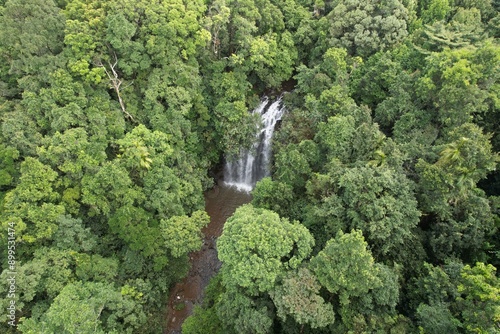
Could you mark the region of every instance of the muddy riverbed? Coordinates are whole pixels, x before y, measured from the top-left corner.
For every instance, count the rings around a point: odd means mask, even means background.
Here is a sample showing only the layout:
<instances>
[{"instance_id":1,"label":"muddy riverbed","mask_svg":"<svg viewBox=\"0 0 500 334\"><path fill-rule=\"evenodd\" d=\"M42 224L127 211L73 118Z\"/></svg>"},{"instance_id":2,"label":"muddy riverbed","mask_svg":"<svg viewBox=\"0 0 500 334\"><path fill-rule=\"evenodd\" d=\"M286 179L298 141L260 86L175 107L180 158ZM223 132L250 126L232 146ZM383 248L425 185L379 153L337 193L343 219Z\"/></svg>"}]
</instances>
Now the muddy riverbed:
<instances>
[{"instance_id":1,"label":"muddy riverbed","mask_svg":"<svg viewBox=\"0 0 500 334\"><path fill-rule=\"evenodd\" d=\"M183 322L192 312L194 305L202 303L204 288L208 285L210 278L220 269L220 262L217 257L216 240L221 234L225 222L234 212L240 205L250 202L251 196L247 193L241 192L232 187L221 185L217 185L205 194L206 211L210 217L210 222L208 226L203 229L204 236L204 243L202 249L196 252L190 253L191 263L191 268L187 276L180 282L175 285L171 291L167 311L167 323L164 334L176 334L181 333L181 326Z\"/></svg>"}]
</instances>

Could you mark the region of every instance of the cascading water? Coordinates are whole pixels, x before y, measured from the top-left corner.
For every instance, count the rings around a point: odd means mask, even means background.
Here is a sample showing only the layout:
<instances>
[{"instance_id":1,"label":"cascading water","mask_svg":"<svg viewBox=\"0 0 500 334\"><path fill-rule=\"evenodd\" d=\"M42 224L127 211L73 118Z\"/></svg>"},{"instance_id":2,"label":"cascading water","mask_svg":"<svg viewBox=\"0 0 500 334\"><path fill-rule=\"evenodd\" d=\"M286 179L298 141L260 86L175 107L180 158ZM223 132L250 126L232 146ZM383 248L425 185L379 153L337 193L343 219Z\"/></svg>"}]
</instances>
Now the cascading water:
<instances>
[{"instance_id":1,"label":"cascading water","mask_svg":"<svg viewBox=\"0 0 500 334\"><path fill-rule=\"evenodd\" d=\"M252 112L261 115L262 123L263 126L261 130L256 136L256 141L250 150L241 152L238 160L232 161L228 161L225 166L224 175L225 183L236 187L240 190L250 192L258 181L264 177L271 175L269 167L271 155L271 146L272 138L276 124L281 118L285 110L281 97L271 103L266 96L257 108Z\"/></svg>"}]
</instances>

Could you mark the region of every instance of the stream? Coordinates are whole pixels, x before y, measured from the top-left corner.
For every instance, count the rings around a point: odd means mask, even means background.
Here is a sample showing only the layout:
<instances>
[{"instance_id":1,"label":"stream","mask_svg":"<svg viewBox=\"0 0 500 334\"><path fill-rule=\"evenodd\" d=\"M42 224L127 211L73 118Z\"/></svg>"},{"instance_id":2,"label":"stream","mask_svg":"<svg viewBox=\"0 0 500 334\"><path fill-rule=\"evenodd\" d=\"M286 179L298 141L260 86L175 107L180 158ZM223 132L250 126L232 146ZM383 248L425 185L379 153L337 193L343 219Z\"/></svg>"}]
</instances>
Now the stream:
<instances>
[{"instance_id":1,"label":"stream","mask_svg":"<svg viewBox=\"0 0 500 334\"><path fill-rule=\"evenodd\" d=\"M217 257L216 244L216 238L221 235L225 221L231 216L238 207L251 201L251 197L250 193L239 191L235 187L227 186L221 183L205 193L205 209L210 217L210 222L202 231L204 234L204 243L201 250L190 254L191 269L186 277L180 282L175 285L171 291L167 309L167 324L164 334L176 334L181 333L181 326L184 321L192 312L195 304L201 304L203 297L204 288L208 285L210 278L216 274L219 269L221 264Z\"/></svg>"},{"instance_id":2,"label":"stream","mask_svg":"<svg viewBox=\"0 0 500 334\"><path fill-rule=\"evenodd\" d=\"M255 136L255 142L251 150L242 150L238 159L226 162L224 169L224 182L205 193L205 209L210 217L210 224L202 230L204 234L204 243L201 250L190 254L191 269L186 277L180 282L175 285L171 291L167 308L167 324L164 334L180 334L183 321L192 313L195 304L201 304L205 288L221 266L216 249L216 240L222 233L224 223L236 210L240 206L251 201L250 192L258 180L270 175L271 150L272 138L276 125L280 120L285 111L281 96L272 101L264 95L259 106L252 113L260 115L262 122L262 127Z\"/></svg>"}]
</instances>

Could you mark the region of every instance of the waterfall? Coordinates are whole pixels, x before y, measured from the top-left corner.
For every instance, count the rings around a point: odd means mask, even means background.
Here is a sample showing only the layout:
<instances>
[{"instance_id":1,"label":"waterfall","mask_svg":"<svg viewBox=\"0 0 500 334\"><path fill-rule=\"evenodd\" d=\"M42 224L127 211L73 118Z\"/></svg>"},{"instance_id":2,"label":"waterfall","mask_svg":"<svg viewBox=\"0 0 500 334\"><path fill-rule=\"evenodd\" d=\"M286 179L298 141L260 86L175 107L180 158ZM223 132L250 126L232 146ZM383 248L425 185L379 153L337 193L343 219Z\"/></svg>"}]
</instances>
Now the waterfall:
<instances>
[{"instance_id":1,"label":"waterfall","mask_svg":"<svg viewBox=\"0 0 500 334\"><path fill-rule=\"evenodd\" d=\"M276 124L281 118L285 110L282 104L282 98L280 97L275 101L271 103L266 96L252 113L260 114L262 122L262 129L256 135L256 141L253 145L252 149L241 152L238 160L226 162L224 173L225 184L237 187L240 190L250 192L253 188L258 180L270 175L271 146L272 138Z\"/></svg>"}]
</instances>

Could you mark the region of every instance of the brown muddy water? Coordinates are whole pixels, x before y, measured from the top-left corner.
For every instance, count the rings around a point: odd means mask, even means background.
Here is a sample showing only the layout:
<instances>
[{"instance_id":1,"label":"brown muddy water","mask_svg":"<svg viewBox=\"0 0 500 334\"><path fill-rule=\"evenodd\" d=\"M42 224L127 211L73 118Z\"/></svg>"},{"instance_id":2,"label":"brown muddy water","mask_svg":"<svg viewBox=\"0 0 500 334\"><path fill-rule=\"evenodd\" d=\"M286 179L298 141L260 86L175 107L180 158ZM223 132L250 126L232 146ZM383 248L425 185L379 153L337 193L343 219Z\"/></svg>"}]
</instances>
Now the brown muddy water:
<instances>
[{"instance_id":1,"label":"brown muddy water","mask_svg":"<svg viewBox=\"0 0 500 334\"><path fill-rule=\"evenodd\" d=\"M220 261L218 260L216 248L216 239L221 235L225 221L231 216L238 207L246 203L250 202L251 198L250 194L236 190L234 187L229 187L221 184L206 192L205 195L206 211L210 217L210 223L202 231L204 234L204 243L201 250L190 254L191 269L186 277L180 282L175 285L170 292L170 296L167 309L167 322L164 334L176 334L181 333L181 326L185 319L192 313L194 305L202 303L204 288L208 285L210 278L216 274L220 267Z\"/></svg>"}]
</instances>

